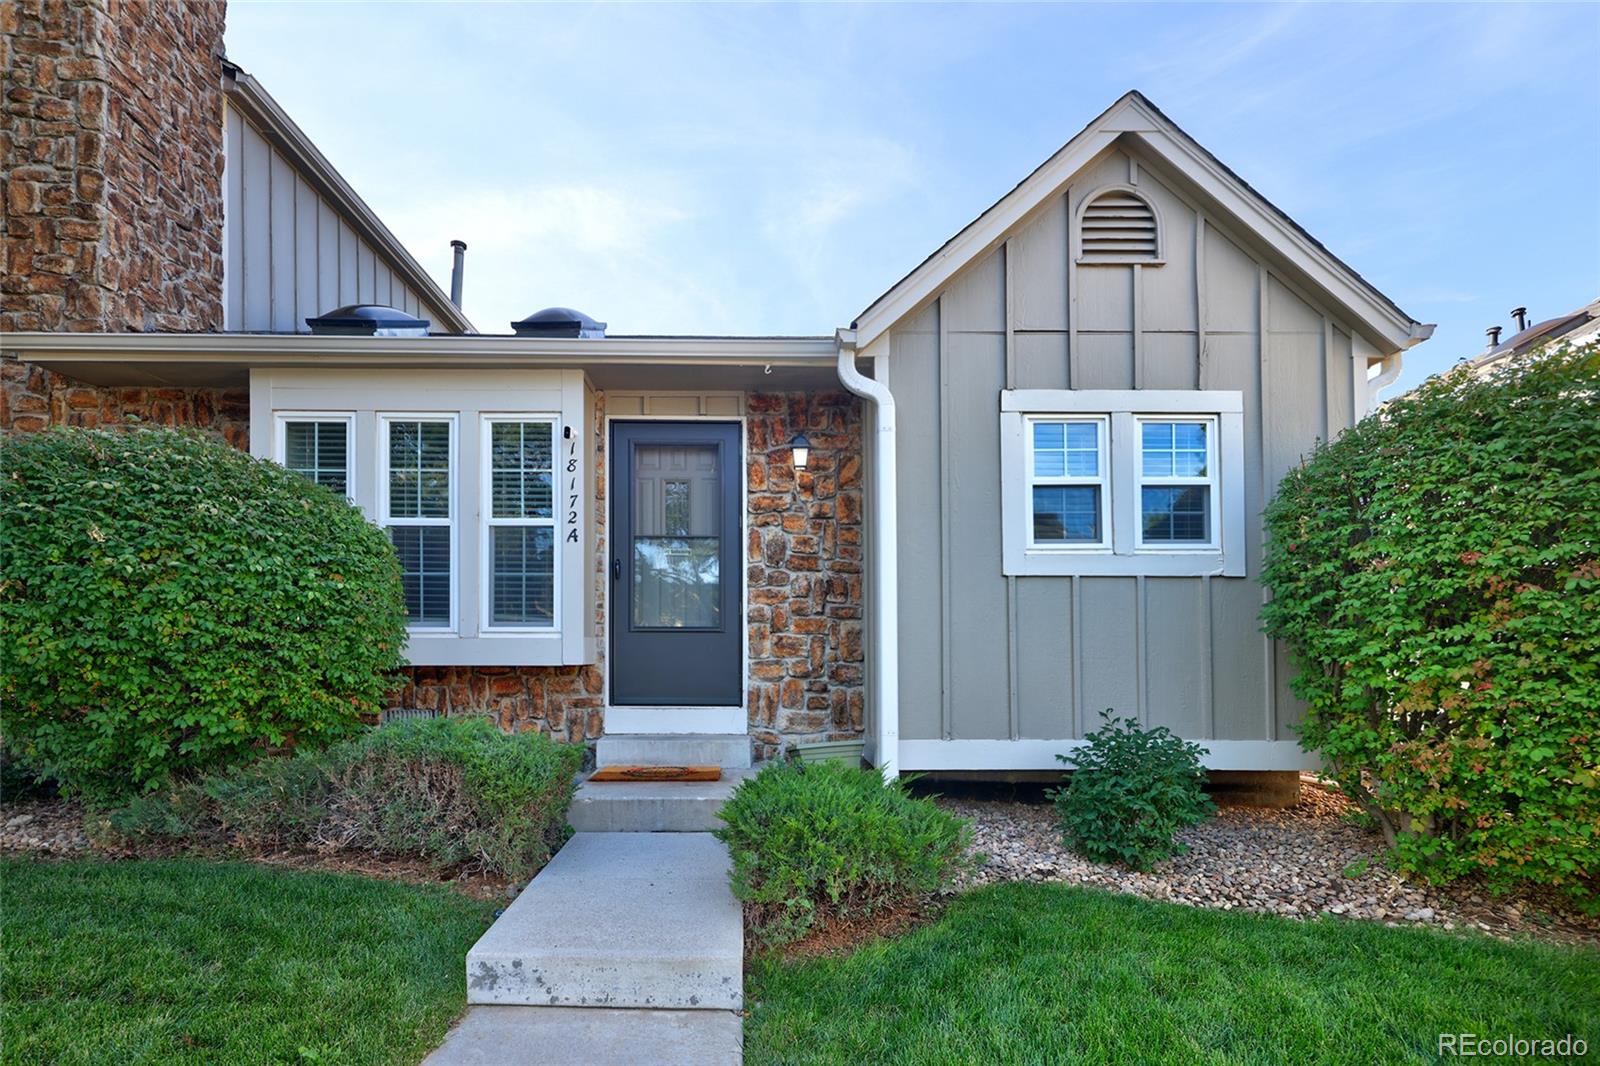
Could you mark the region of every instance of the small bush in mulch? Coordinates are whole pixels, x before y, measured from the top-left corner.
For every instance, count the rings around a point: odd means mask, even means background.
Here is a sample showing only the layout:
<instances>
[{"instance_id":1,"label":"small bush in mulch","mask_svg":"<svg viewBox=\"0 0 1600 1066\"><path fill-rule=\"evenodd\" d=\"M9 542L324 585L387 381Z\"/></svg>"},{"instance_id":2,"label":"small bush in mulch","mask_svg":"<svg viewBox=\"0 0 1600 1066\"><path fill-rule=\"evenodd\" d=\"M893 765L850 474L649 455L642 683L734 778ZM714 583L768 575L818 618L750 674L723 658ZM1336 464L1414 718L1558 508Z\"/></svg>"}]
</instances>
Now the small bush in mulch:
<instances>
[{"instance_id":1,"label":"small bush in mulch","mask_svg":"<svg viewBox=\"0 0 1600 1066\"><path fill-rule=\"evenodd\" d=\"M217 771L277 749L323 747L360 731L362 714L377 713L403 662L404 608L398 561L387 537L341 495L196 431L66 428L8 438L0 458L0 723L8 749L69 794L107 805L164 786L173 776Z\"/></svg>"},{"instance_id":2,"label":"small bush in mulch","mask_svg":"<svg viewBox=\"0 0 1600 1066\"><path fill-rule=\"evenodd\" d=\"M1319 449L1286 475L1265 514L1269 538L1262 579L1272 594L1261 611L1266 631L1290 645L1298 669L1291 685L1308 706L1299 728L1302 745L1324 757L1341 787L1382 828L1400 869L1442 881L1476 874L1495 887L1548 884L1600 907L1600 750L1600 484L1600 348L1554 348L1516 358L1484 377L1462 370L1436 376Z\"/></svg>"},{"instance_id":3,"label":"small bush in mulch","mask_svg":"<svg viewBox=\"0 0 1600 1066\"><path fill-rule=\"evenodd\" d=\"M323 752L264 759L242 768L189 780L162 792L141 797L99 819L94 828L98 843L128 847L147 841L213 845L227 843L252 851L313 847L353 849L380 855L424 860L436 870L458 869L511 877L528 876L537 871L566 838L566 815L583 749L532 733L506 734L482 717L395 722Z\"/></svg>"},{"instance_id":4,"label":"small bush in mulch","mask_svg":"<svg viewBox=\"0 0 1600 1066\"><path fill-rule=\"evenodd\" d=\"M855 923L887 911L908 908L929 894L950 887L964 867L971 834L966 822L907 792L901 782L885 782L879 773L834 761L816 763L775 762L741 785L719 813L726 825L715 833L729 848L733 859L732 882L734 894L745 903L748 923L756 940L768 945L788 944L831 922Z\"/></svg>"},{"instance_id":5,"label":"small bush in mulch","mask_svg":"<svg viewBox=\"0 0 1600 1066\"><path fill-rule=\"evenodd\" d=\"M1077 853L1097 862L1113 862L1144 871L1155 862L1183 852L1186 846L1176 839L1177 831L1205 820L1216 811L1204 791L1208 776L1200 761L1204 749L1179 738L1164 727L1142 730L1134 719L1117 719L1109 709L1102 714L1104 725L1086 735L1087 745L1071 756L1058 754L1058 759L1074 768L1063 787L1052 792L1066 844Z\"/></svg>"}]
</instances>

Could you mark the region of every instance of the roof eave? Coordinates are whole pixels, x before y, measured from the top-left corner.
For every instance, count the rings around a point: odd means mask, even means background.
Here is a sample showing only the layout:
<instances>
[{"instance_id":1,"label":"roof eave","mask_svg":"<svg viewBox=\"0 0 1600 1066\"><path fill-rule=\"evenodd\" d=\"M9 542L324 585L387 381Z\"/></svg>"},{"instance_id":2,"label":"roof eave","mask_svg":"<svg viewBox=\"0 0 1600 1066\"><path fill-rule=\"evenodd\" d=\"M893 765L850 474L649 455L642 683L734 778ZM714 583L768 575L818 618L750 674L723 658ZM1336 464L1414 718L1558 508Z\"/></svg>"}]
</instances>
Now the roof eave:
<instances>
[{"instance_id":1,"label":"roof eave","mask_svg":"<svg viewBox=\"0 0 1600 1066\"><path fill-rule=\"evenodd\" d=\"M1429 338L1434 327L1411 318L1388 298L1319 243L1284 212L1254 190L1138 92L1129 91L1016 186L861 313L852 325L863 347L928 302L957 271L998 246L1004 235L1034 212L1082 166L1124 136L1133 136L1238 217L1258 216L1265 223L1256 230L1269 247L1305 273L1388 351L1402 351Z\"/></svg>"}]
</instances>

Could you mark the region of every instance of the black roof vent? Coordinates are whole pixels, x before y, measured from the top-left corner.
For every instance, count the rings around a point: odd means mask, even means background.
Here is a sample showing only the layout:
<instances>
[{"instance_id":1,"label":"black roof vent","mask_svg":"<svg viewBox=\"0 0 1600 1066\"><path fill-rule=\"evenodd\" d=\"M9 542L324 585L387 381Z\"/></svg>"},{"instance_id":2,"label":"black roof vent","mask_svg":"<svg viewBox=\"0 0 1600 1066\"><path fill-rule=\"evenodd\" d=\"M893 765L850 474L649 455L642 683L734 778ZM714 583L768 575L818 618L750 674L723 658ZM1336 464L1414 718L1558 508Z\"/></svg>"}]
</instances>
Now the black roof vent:
<instances>
[{"instance_id":1,"label":"black roof vent","mask_svg":"<svg viewBox=\"0 0 1600 1066\"><path fill-rule=\"evenodd\" d=\"M389 306L368 304L342 306L319 317L305 319L313 334L326 335L402 337L427 336L430 320L421 319Z\"/></svg>"},{"instance_id":2,"label":"black roof vent","mask_svg":"<svg viewBox=\"0 0 1600 1066\"><path fill-rule=\"evenodd\" d=\"M537 312L519 321L510 323L517 336L535 338L576 338L591 339L604 337L606 325L581 312L566 307L551 307Z\"/></svg>"}]
</instances>

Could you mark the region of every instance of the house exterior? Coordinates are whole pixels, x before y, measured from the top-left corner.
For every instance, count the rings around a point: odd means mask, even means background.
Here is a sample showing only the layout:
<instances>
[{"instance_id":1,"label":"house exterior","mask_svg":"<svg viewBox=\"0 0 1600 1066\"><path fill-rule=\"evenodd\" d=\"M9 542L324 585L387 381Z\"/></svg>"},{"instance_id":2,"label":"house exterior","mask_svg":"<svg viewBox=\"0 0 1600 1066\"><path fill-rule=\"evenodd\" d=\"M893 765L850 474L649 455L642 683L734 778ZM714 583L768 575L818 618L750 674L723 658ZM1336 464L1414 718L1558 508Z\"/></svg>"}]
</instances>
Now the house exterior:
<instances>
[{"instance_id":1,"label":"house exterior","mask_svg":"<svg viewBox=\"0 0 1600 1066\"><path fill-rule=\"evenodd\" d=\"M1291 732L1300 713L1283 648L1260 634L1262 509L1290 464L1367 413L1406 349L1430 334L1136 94L1127 94L848 325L805 337L606 336L603 324L559 307L480 334L259 86L220 56L222 8L156 7L111 17L89 3L20 7L6 28L10 78L31 93L7 149L11 170L1 427L10 432L138 418L201 425L345 494L392 537L406 578L411 676L395 707L493 715L506 728L538 728L576 742L629 734L748 735L758 757L798 742L862 738L870 762L890 773L1050 770L1107 707L1203 743L1214 770L1292 770L1309 764ZM181 131L160 143L98 135L107 121ZM325 322L359 303L383 321Z\"/></svg>"}]
</instances>

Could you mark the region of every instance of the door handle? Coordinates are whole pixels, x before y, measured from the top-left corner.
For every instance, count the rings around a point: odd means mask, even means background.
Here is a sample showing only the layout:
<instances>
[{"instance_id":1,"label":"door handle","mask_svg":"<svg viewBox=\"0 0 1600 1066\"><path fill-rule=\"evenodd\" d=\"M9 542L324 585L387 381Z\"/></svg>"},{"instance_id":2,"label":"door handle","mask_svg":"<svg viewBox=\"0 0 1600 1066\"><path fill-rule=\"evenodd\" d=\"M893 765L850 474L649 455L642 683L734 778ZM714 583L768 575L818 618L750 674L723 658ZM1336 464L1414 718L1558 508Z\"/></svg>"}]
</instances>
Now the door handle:
<instances>
[{"instance_id":1,"label":"door handle","mask_svg":"<svg viewBox=\"0 0 1600 1066\"><path fill-rule=\"evenodd\" d=\"M613 558L611 567L613 580L620 580L621 572L620 558Z\"/></svg>"}]
</instances>

